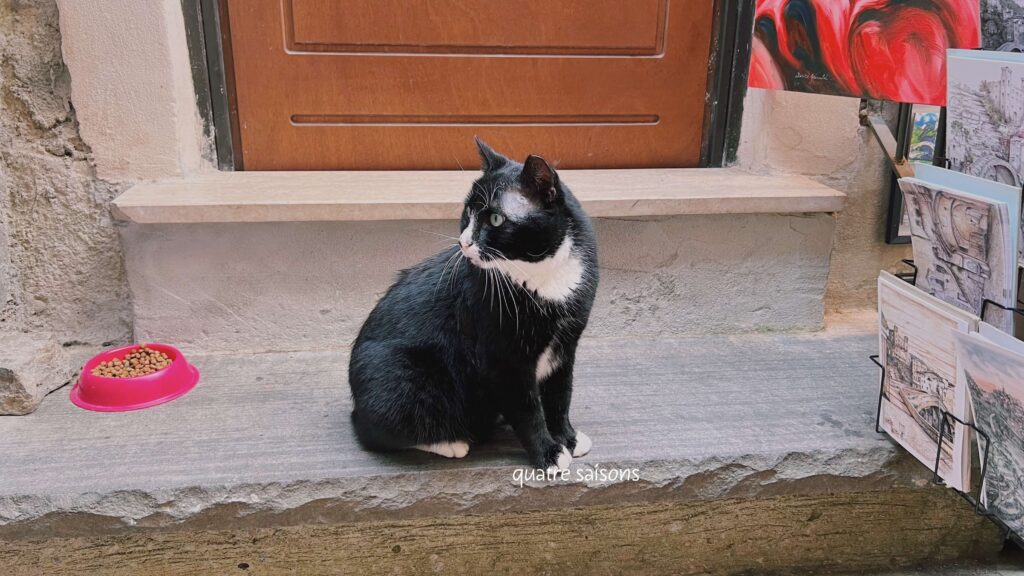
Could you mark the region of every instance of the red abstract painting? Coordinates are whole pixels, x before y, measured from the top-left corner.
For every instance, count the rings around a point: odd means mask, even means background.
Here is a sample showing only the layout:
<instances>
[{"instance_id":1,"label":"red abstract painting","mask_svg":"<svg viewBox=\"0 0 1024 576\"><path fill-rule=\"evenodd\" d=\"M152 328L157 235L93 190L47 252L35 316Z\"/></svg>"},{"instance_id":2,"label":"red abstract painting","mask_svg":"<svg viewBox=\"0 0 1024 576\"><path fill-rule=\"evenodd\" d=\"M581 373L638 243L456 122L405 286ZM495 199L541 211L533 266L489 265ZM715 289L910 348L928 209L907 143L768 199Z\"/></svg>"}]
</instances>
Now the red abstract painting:
<instances>
[{"instance_id":1,"label":"red abstract painting","mask_svg":"<svg viewBox=\"0 0 1024 576\"><path fill-rule=\"evenodd\" d=\"M749 80L750 87L790 90L923 104L946 105L946 48L976 48L980 46L979 0L757 0Z\"/></svg>"}]
</instances>

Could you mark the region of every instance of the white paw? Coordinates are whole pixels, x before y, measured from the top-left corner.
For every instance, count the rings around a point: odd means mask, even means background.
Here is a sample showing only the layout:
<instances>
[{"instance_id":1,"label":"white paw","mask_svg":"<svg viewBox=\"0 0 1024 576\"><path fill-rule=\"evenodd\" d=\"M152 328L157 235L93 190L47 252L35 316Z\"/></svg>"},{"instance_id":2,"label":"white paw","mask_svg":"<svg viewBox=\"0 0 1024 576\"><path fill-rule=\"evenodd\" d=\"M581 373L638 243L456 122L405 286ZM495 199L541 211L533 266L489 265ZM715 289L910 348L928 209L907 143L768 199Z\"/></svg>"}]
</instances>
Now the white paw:
<instances>
[{"instance_id":1,"label":"white paw","mask_svg":"<svg viewBox=\"0 0 1024 576\"><path fill-rule=\"evenodd\" d=\"M574 457L581 457L589 453L592 447L592 441L587 435L581 432L576 432L576 444L571 455Z\"/></svg>"},{"instance_id":2,"label":"white paw","mask_svg":"<svg viewBox=\"0 0 1024 576\"><path fill-rule=\"evenodd\" d=\"M413 447L415 449L440 455L449 458L463 458L468 454L469 446L467 442L461 441L445 442L424 445L417 445Z\"/></svg>"},{"instance_id":3,"label":"white paw","mask_svg":"<svg viewBox=\"0 0 1024 576\"><path fill-rule=\"evenodd\" d=\"M556 474L560 471L567 470L572 460L572 455L564 446L557 460L556 464L548 467L547 472L549 474Z\"/></svg>"}]
</instances>

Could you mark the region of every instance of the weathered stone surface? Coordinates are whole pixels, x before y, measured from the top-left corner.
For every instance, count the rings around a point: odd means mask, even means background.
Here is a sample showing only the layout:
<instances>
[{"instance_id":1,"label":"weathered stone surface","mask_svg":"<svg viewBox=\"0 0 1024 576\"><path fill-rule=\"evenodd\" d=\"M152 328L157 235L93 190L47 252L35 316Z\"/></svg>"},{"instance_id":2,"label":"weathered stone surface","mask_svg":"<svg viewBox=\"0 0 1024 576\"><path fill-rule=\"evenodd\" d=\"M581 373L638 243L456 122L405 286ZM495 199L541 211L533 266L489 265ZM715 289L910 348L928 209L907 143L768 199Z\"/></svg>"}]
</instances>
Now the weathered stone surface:
<instances>
[{"instance_id":1,"label":"weathered stone surface","mask_svg":"<svg viewBox=\"0 0 1024 576\"><path fill-rule=\"evenodd\" d=\"M359 449L350 430L346 352L195 356L203 378L192 393L167 405L136 412L108 414L78 410L60 393L26 418L0 419L0 450L7 464L0 478L0 537L115 532L141 527L230 529L326 522L409 519L449 514L542 510L555 507L802 495L898 488L929 489L928 472L873 429L878 373L866 357L877 345L873 334L838 332L811 335L762 335L654 340L588 339L581 344L573 407L574 425L594 439L593 453L574 462L571 481L517 483L513 475L526 461L511 433L502 434L491 444L472 447L466 459L453 461L422 453L372 454ZM599 481L578 476L594 469L638 469L639 481Z\"/></svg>"},{"instance_id":2,"label":"weathered stone surface","mask_svg":"<svg viewBox=\"0 0 1024 576\"><path fill-rule=\"evenodd\" d=\"M77 119L71 103L70 77L62 59L57 7L54 0L0 1L0 245L0 331L32 331L52 334L61 342L96 344L129 339L128 296L118 237L107 206L121 188L96 178L88 145L79 138Z\"/></svg>"},{"instance_id":3,"label":"weathered stone surface","mask_svg":"<svg viewBox=\"0 0 1024 576\"><path fill-rule=\"evenodd\" d=\"M0 541L0 570L11 576L81 574L99 575L286 574L553 574L792 575L814 571L864 574L873 569L940 562L958 558L990 558L1001 546L997 529L959 503L959 498L942 491L895 490L757 499L562 508L519 513L492 513L397 521L348 523L338 525L210 531L155 532L142 530L116 536Z\"/></svg>"},{"instance_id":4,"label":"weathered stone surface","mask_svg":"<svg viewBox=\"0 0 1024 576\"><path fill-rule=\"evenodd\" d=\"M74 375L76 370L71 359L61 346L54 340L35 335L19 333L0 333L0 415L25 415L35 410L46 394L66 384Z\"/></svg>"},{"instance_id":5,"label":"weathered stone surface","mask_svg":"<svg viewBox=\"0 0 1024 576\"><path fill-rule=\"evenodd\" d=\"M175 342L188 351L274 351L347 347L381 294L393 283L395 271L410 266L443 248L457 232L455 221L370 222L156 225L130 225L123 232L129 278L132 287L136 335L140 340L159 339ZM591 336L675 336L689 334L820 329L834 222L832 215L748 214L744 215L698 215L662 218L597 220L601 281L587 334Z\"/></svg>"},{"instance_id":6,"label":"weathered stone surface","mask_svg":"<svg viewBox=\"0 0 1024 576\"><path fill-rule=\"evenodd\" d=\"M889 201L891 171L884 153L870 129L860 124L859 111L860 101L852 98L823 98L819 95L795 92L750 89L744 102L743 129L737 163L746 169L772 174L793 173L809 176L848 195L843 212L837 213L834 246L829 277L826 304L827 310L846 312L875 307L875 282L879 269L897 270L902 268L899 259L912 257L910 245L888 245L883 242ZM871 105L876 111L883 107L893 110L894 105L877 103Z\"/></svg>"},{"instance_id":7,"label":"weathered stone surface","mask_svg":"<svg viewBox=\"0 0 1024 576\"><path fill-rule=\"evenodd\" d=\"M924 562L925 566L894 571L879 572L874 576L1024 576L1024 560L1018 552L1004 550L1002 554L993 561L989 562L967 562L959 561L951 563L936 563L932 561ZM854 576L854 573L844 573L850 576Z\"/></svg>"}]
</instances>

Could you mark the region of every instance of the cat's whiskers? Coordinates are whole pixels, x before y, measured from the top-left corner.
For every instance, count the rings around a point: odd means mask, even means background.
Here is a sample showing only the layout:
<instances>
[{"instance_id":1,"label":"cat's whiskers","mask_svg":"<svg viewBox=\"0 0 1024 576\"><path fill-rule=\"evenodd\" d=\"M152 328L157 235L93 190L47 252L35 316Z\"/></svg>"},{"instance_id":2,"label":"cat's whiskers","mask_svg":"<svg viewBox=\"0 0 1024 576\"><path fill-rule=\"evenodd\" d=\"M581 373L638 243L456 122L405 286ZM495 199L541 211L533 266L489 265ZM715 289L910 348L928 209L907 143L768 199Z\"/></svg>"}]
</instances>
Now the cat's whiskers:
<instances>
[{"instance_id":1,"label":"cat's whiskers","mask_svg":"<svg viewBox=\"0 0 1024 576\"><path fill-rule=\"evenodd\" d=\"M419 229L419 231L424 233L433 235L442 238L453 241L458 242L459 238L452 236L423 229Z\"/></svg>"},{"instance_id":2,"label":"cat's whiskers","mask_svg":"<svg viewBox=\"0 0 1024 576\"><path fill-rule=\"evenodd\" d=\"M502 274L502 277L508 287L509 291L510 299L515 307L516 333L517 337L519 334L519 322L520 316L517 302L514 296L514 288L511 283L511 280L506 276Z\"/></svg>"},{"instance_id":3,"label":"cat's whiskers","mask_svg":"<svg viewBox=\"0 0 1024 576\"><path fill-rule=\"evenodd\" d=\"M483 189L479 182L473 182L473 188L477 189L484 194L480 194L480 198L485 206L494 206L495 194L499 190L494 188L487 191Z\"/></svg>"},{"instance_id":4,"label":"cat's whiskers","mask_svg":"<svg viewBox=\"0 0 1024 576\"><path fill-rule=\"evenodd\" d=\"M459 252L460 256L457 260L450 275L449 292L451 294L454 290L455 278L461 265L462 265L466 258L462 255L461 250Z\"/></svg>"},{"instance_id":5,"label":"cat's whiskers","mask_svg":"<svg viewBox=\"0 0 1024 576\"><path fill-rule=\"evenodd\" d=\"M495 248L488 248L494 257L495 255L503 261L514 267L521 276L525 277L527 276L524 270L512 260L505 256L503 252ZM523 290L526 294L534 303L543 314L546 315L546 308L533 296L531 289L524 285Z\"/></svg>"},{"instance_id":6,"label":"cat's whiskers","mask_svg":"<svg viewBox=\"0 0 1024 576\"><path fill-rule=\"evenodd\" d=\"M486 190L478 183L474 181L472 190L474 195L479 195L482 201L485 205L489 205L489 199L486 194Z\"/></svg>"},{"instance_id":7,"label":"cat's whiskers","mask_svg":"<svg viewBox=\"0 0 1024 576\"><path fill-rule=\"evenodd\" d=\"M508 298L515 310L516 332L517 336L519 333L519 313L518 304L515 298L515 288L510 279L499 271L491 269L495 271L498 279L503 291L507 290L508 294ZM492 253L497 251L496 249L488 248ZM510 307L508 312L512 313L512 308Z\"/></svg>"},{"instance_id":8,"label":"cat's whiskers","mask_svg":"<svg viewBox=\"0 0 1024 576\"><path fill-rule=\"evenodd\" d=\"M436 298L437 291L444 279L444 276L449 265L455 257L454 253L450 256L449 256L442 268L434 287L433 294Z\"/></svg>"},{"instance_id":9,"label":"cat's whiskers","mask_svg":"<svg viewBox=\"0 0 1024 576\"><path fill-rule=\"evenodd\" d=\"M490 291L490 311L493 311L494 303L494 290L492 286L492 280L491 275L489 269L485 269L484 279L485 277L485 299L487 296L487 292Z\"/></svg>"},{"instance_id":10,"label":"cat's whiskers","mask_svg":"<svg viewBox=\"0 0 1024 576\"><path fill-rule=\"evenodd\" d=\"M462 254L461 250L455 250L451 256L449 256L444 265L436 283L434 288L433 295L436 296L437 290L443 281L446 272L453 263L457 263L459 258ZM453 245L453 247L458 245Z\"/></svg>"},{"instance_id":11,"label":"cat's whiskers","mask_svg":"<svg viewBox=\"0 0 1024 576\"><path fill-rule=\"evenodd\" d=\"M504 287L502 286L500 275L495 273L493 279L499 302L499 326L503 326L503 320L506 307ZM511 307L508 307L509 312L511 313Z\"/></svg>"},{"instance_id":12,"label":"cat's whiskers","mask_svg":"<svg viewBox=\"0 0 1024 576\"><path fill-rule=\"evenodd\" d=\"M504 308L504 295L500 285L499 280L494 274L492 278L495 291L497 295L499 308L498 314L499 320L499 326L503 326Z\"/></svg>"}]
</instances>

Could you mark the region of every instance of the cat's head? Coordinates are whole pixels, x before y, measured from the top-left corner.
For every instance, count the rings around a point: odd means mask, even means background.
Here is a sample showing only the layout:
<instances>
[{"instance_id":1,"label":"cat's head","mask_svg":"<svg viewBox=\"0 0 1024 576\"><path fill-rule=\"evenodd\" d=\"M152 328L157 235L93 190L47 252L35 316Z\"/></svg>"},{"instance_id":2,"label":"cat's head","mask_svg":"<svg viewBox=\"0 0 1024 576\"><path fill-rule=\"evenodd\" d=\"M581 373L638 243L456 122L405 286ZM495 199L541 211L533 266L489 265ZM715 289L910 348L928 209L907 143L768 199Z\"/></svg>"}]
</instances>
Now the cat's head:
<instances>
[{"instance_id":1,"label":"cat's head","mask_svg":"<svg viewBox=\"0 0 1024 576\"><path fill-rule=\"evenodd\" d=\"M479 267L493 267L504 259L523 262L537 262L552 258L561 248L565 248L570 225L570 216L566 207L564 190L554 169L541 156L529 155L523 163L514 161L493 150L481 140L476 139L484 172L474 183L466 198L461 220L460 245L464 255Z\"/></svg>"}]
</instances>

